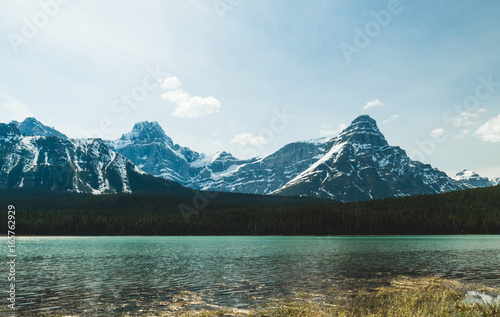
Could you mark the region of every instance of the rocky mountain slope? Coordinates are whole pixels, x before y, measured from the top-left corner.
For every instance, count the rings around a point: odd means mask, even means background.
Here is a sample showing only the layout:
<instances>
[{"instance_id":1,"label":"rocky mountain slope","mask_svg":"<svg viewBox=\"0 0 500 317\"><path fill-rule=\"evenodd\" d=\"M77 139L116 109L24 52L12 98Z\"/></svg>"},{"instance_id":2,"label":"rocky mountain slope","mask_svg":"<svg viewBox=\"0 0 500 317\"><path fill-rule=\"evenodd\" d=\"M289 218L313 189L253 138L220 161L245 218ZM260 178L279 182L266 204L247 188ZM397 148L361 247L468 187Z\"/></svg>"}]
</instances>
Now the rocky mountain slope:
<instances>
[{"instance_id":1,"label":"rocky mountain slope","mask_svg":"<svg viewBox=\"0 0 500 317\"><path fill-rule=\"evenodd\" d=\"M169 193L183 193L189 190L174 182L152 177L138 168L128 159L107 147L101 139L69 139L56 136L30 136L22 135L15 123L9 124L0 124L0 189L22 188L27 189L99 194L118 193L147 192L151 191Z\"/></svg>"},{"instance_id":2,"label":"rocky mountain slope","mask_svg":"<svg viewBox=\"0 0 500 317\"><path fill-rule=\"evenodd\" d=\"M268 194L282 186L309 166L324 153L324 142L311 141L288 144L276 152L266 157L243 160L238 159L226 152L218 152L213 155L207 155L173 143L157 122L141 122L134 125L131 132L123 135L120 139L106 142L109 146L130 159L135 164L146 172L152 175L176 181L183 185L194 189L259 194Z\"/></svg>"},{"instance_id":3,"label":"rocky mountain slope","mask_svg":"<svg viewBox=\"0 0 500 317\"><path fill-rule=\"evenodd\" d=\"M477 188L494 186L500 184L500 178L490 179L486 177L482 177L478 174L472 171L466 169L458 173L452 178L466 185L467 185L471 188Z\"/></svg>"},{"instance_id":4,"label":"rocky mountain slope","mask_svg":"<svg viewBox=\"0 0 500 317\"><path fill-rule=\"evenodd\" d=\"M36 119L32 117L27 117L24 121L20 122L16 121L11 121L10 123L15 125L19 130L21 134L29 136L56 136L62 138L67 138L67 136L53 128L44 125Z\"/></svg>"},{"instance_id":5,"label":"rocky mountain slope","mask_svg":"<svg viewBox=\"0 0 500 317\"><path fill-rule=\"evenodd\" d=\"M420 162L411 160L401 148L390 146L378 128L376 122L368 116L360 116L338 136L329 141L325 155L285 185L272 193L278 195L302 195L312 197L330 198L346 202L404 196L439 193L464 189L469 187L448 177L445 173Z\"/></svg>"},{"instance_id":6,"label":"rocky mountain slope","mask_svg":"<svg viewBox=\"0 0 500 317\"><path fill-rule=\"evenodd\" d=\"M39 183L45 188L94 193L117 193L134 191L134 184L129 182L131 178L155 176L156 183L165 179L169 187L175 182L192 189L240 193L319 197L346 201L352 201L446 192L488 185L487 181L476 174L464 172L453 180L444 173L426 164L411 160L401 148L390 146L372 118L368 116L360 116L336 138L292 143L267 156L241 160L226 152L218 152L213 155L206 155L174 143L157 122L140 122L135 124L132 131L113 141L90 139L73 140L52 128L47 127L33 118L0 126L0 186L8 188L34 186ZM497 181L489 181L494 186ZM138 183L147 184L150 180Z\"/></svg>"},{"instance_id":7,"label":"rocky mountain slope","mask_svg":"<svg viewBox=\"0 0 500 317\"><path fill-rule=\"evenodd\" d=\"M209 156L174 144L157 122L143 122L136 124L131 132L114 141L109 141L109 145L128 158L145 171L153 175L174 180L193 189L244 193L307 196L329 198L345 201L351 201L445 192L463 189L471 187L450 178L444 173L425 164L410 160L403 149L389 146L373 119L367 116L362 116L357 119L337 137L330 140L299 142L289 144L272 154L265 157L240 160L228 153L222 152Z\"/></svg>"}]
</instances>

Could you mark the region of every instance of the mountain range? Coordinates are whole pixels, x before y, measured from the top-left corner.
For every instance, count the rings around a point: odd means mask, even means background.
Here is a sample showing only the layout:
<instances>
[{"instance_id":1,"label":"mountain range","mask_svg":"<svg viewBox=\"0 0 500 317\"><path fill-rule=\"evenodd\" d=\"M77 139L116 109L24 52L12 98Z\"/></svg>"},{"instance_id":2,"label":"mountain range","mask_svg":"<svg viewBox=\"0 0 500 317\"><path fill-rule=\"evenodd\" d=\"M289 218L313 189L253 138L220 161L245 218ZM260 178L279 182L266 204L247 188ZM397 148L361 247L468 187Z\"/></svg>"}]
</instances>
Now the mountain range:
<instances>
[{"instance_id":1,"label":"mountain range","mask_svg":"<svg viewBox=\"0 0 500 317\"><path fill-rule=\"evenodd\" d=\"M401 148L390 146L372 118L365 115L357 118L335 138L290 143L268 156L241 160L224 151L211 155L200 153L174 143L157 122L140 122L134 125L132 131L115 140L85 139L71 139L53 128L47 127L34 118L28 118L22 122L13 121L8 124L0 124L0 188L41 188L57 191L83 192L97 194L134 192L151 190L171 192L181 192L189 189L267 195L302 196L327 198L345 202L393 197L440 193L478 187L498 185L499 179L490 180L468 171L461 172L453 178L427 164L411 160Z\"/></svg>"},{"instance_id":2,"label":"mountain range","mask_svg":"<svg viewBox=\"0 0 500 317\"><path fill-rule=\"evenodd\" d=\"M190 190L173 181L154 177L137 168L130 160L112 150L100 139L70 139L57 132L29 119L35 123L36 127L19 124L27 134L22 134L15 122L8 124L0 124L0 189L21 188L31 190L42 190L98 194L104 194L142 192L163 192L181 194L189 194Z\"/></svg>"}]
</instances>

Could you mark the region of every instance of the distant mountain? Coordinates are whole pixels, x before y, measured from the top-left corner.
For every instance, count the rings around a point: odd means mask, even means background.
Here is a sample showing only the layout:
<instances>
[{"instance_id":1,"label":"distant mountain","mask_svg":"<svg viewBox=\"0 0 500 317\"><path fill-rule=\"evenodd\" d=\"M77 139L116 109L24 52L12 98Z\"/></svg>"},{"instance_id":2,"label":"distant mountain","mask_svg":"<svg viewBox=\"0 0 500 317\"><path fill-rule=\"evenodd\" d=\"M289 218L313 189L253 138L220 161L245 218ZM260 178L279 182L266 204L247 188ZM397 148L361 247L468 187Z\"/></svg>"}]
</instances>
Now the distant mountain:
<instances>
[{"instance_id":1,"label":"distant mountain","mask_svg":"<svg viewBox=\"0 0 500 317\"><path fill-rule=\"evenodd\" d=\"M203 154L174 143L157 122L140 122L135 124L132 131L113 141L102 141L98 139L73 140L42 124L32 117L20 123L14 122L0 126L0 165L0 188L24 187L31 182L41 183L46 187L78 192L107 193L134 191L134 184L129 181L147 173L155 177L156 183L165 180L169 187L173 181L191 189L250 194L319 197L348 202L352 201L447 192L474 187L471 179L467 182L449 178L445 173L420 162L411 160L401 148L390 146L372 118L368 116L360 116L336 138L291 143L267 156L241 160L224 151L209 155ZM63 170L69 166L70 175L66 181L48 179L60 162ZM48 172L46 166L52 166L52 170Z\"/></svg>"},{"instance_id":2,"label":"distant mountain","mask_svg":"<svg viewBox=\"0 0 500 317\"><path fill-rule=\"evenodd\" d=\"M493 186L498 185L500 181L500 178L490 180L490 179L486 177L482 177L478 174L472 171L466 169L462 171L458 173L457 173L454 179L473 188L477 188Z\"/></svg>"},{"instance_id":3,"label":"distant mountain","mask_svg":"<svg viewBox=\"0 0 500 317\"><path fill-rule=\"evenodd\" d=\"M213 165L205 167L198 177L195 178L191 186L200 189L245 193L260 194L269 194L284 185L312 164L320 157L324 154L325 146L324 142L313 141L290 143L274 153L265 157L252 159L247 161L233 161L233 165L229 166L227 170L217 170L213 169Z\"/></svg>"},{"instance_id":4,"label":"distant mountain","mask_svg":"<svg viewBox=\"0 0 500 317\"><path fill-rule=\"evenodd\" d=\"M132 131L124 135L118 140L105 142L119 153L131 159L132 162L149 174L182 183L186 183L189 178L188 176L189 162L199 157L198 153L174 145L171 139L165 133L161 127L157 122L142 122L135 124Z\"/></svg>"},{"instance_id":5,"label":"distant mountain","mask_svg":"<svg viewBox=\"0 0 500 317\"><path fill-rule=\"evenodd\" d=\"M469 187L448 177L445 173L420 162L411 160L401 148L390 146L383 135L379 130L375 121L368 116L360 116L338 136L329 141L325 155L319 159L284 186L273 192L273 194L294 196L299 195L314 197L330 198L346 202L404 196L439 193L465 189Z\"/></svg>"},{"instance_id":6,"label":"distant mountain","mask_svg":"<svg viewBox=\"0 0 500 317\"><path fill-rule=\"evenodd\" d=\"M36 119L32 117L30 117L21 122L11 121L11 124L14 124L19 130L21 134L29 136L56 136L62 138L67 138L67 136L53 128L44 125Z\"/></svg>"},{"instance_id":7,"label":"distant mountain","mask_svg":"<svg viewBox=\"0 0 500 317\"><path fill-rule=\"evenodd\" d=\"M15 123L9 124L0 124L0 189L11 189L22 188L26 189L99 194L144 192L182 193L191 191L174 182L153 177L140 170L131 161L107 147L101 139L69 139L56 136L30 136L22 135Z\"/></svg>"},{"instance_id":8,"label":"distant mountain","mask_svg":"<svg viewBox=\"0 0 500 317\"><path fill-rule=\"evenodd\" d=\"M157 122L146 122L136 123L131 132L123 135L120 139L106 142L109 146L128 158L135 164L146 172L152 175L176 181L183 185L194 189L255 194L268 194L284 185L290 180L308 167L324 154L325 146L325 141L298 142L287 145L271 155L261 158L254 158L247 160L241 160L224 151L209 155L196 152L186 147L182 147L174 143Z\"/></svg>"},{"instance_id":9,"label":"distant mountain","mask_svg":"<svg viewBox=\"0 0 500 317\"><path fill-rule=\"evenodd\" d=\"M231 154L224 152L220 152L210 156L196 152L188 148L174 144L171 138L166 135L164 131L158 123L145 121L141 122L135 124L131 132L123 135L120 139L112 141L105 141L108 145L119 153L131 159L131 161L144 171L152 175L175 181L186 186L196 188L196 186L192 186L195 181L200 179L200 174L205 175L207 170L216 171L218 172L228 170L232 165L244 162L234 158Z\"/></svg>"},{"instance_id":10,"label":"distant mountain","mask_svg":"<svg viewBox=\"0 0 500 317\"><path fill-rule=\"evenodd\" d=\"M150 174L173 180L193 189L254 194L269 194L319 197L349 201L445 192L469 188L468 186L449 178L446 174L425 164L410 160L401 148L389 146L373 119L368 116L361 116L337 137L330 140L299 142L289 144L272 154L265 157L240 160L225 151L209 156L175 144L165 133L157 122L141 122L136 124L131 132L108 144Z\"/></svg>"}]
</instances>

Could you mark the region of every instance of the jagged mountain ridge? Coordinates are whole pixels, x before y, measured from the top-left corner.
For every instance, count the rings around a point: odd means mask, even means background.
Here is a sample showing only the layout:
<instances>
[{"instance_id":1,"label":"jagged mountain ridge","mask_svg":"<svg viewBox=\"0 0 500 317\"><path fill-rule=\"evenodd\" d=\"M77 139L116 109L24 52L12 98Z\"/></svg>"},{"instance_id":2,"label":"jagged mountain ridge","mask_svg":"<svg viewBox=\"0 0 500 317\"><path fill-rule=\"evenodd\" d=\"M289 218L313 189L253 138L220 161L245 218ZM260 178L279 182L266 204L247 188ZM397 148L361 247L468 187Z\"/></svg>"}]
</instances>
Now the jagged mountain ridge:
<instances>
[{"instance_id":1,"label":"jagged mountain ridge","mask_svg":"<svg viewBox=\"0 0 500 317\"><path fill-rule=\"evenodd\" d=\"M207 175L203 175L195 179L193 183L193 187L208 190L215 190L246 193L261 194L269 194L287 183L287 182L309 166L319 157L324 153L324 144L319 142L310 141L308 142L297 142L289 144L280 149L274 153L265 157L253 159L240 165L233 165L228 171L220 172L208 171Z\"/></svg>"},{"instance_id":2,"label":"jagged mountain ridge","mask_svg":"<svg viewBox=\"0 0 500 317\"><path fill-rule=\"evenodd\" d=\"M470 188L477 188L494 186L500 184L500 178L490 179L486 177L482 177L478 174L472 171L465 169L455 175L454 179L466 185L470 186Z\"/></svg>"},{"instance_id":3,"label":"jagged mountain ridge","mask_svg":"<svg viewBox=\"0 0 500 317\"><path fill-rule=\"evenodd\" d=\"M132 162L149 174L173 180L193 189L258 194L268 194L282 186L309 166L324 153L324 142L313 141L291 143L271 155L261 158L254 158L247 160L241 160L226 152L218 152L213 155L199 153L173 143L157 122L146 122L135 123L132 131L113 141L106 141L107 144L118 152L132 160Z\"/></svg>"},{"instance_id":4,"label":"jagged mountain ridge","mask_svg":"<svg viewBox=\"0 0 500 317\"><path fill-rule=\"evenodd\" d=\"M92 140L100 143L102 147L127 157L136 172L142 171L160 178L174 181L192 189L241 193L287 195L318 197L347 201L436 193L470 188L470 185L451 179L444 173L426 164L410 160L402 148L390 146L372 118L368 116L360 116L338 136L330 140L320 140L292 143L265 157L241 160L226 152L219 152L213 155L206 155L174 143L157 122L140 122L135 124L132 131L113 141ZM120 192L119 187L104 191L105 185L86 187L91 192ZM74 148L84 148L83 144L77 145L69 139ZM5 139L9 138L11 132L5 132ZM0 127L0 133L6 128ZM10 126L17 126L14 121ZM95 174L100 175L96 169Z\"/></svg>"},{"instance_id":5,"label":"jagged mountain ridge","mask_svg":"<svg viewBox=\"0 0 500 317\"><path fill-rule=\"evenodd\" d=\"M361 200L435 193L464 189L470 187L449 178L446 174L423 163L412 161L401 148L390 146L372 118L368 116L360 116L336 138L324 141L297 142L289 144L272 154L265 157L246 160L238 160L228 153L223 152L211 157L173 144L156 122L137 123L132 132L113 142L117 151L128 157L147 172L157 176L173 179L188 187L195 189L244 193L307 196L329 198L345 201ZM135 141L129 135L138 135L143 127L155 131L156 137ZM156 155L167 151L168 155ZM332 165L331 159L337 162Z\"/></svg>"},{"instance_id":6,"label":"jagged mountain ridge","mask_svg":"<svg viewBox=\"0 0 500 317\"><path fill-rule=\"evenodd\" d=\"M0 124L0 189L11 189L20 188L36 190L64 191L81 193L102 194L159 191L181 193L191 191L174 182L152 177L139 169L128 159L107 147L101 139L69 139L56 136L31 136L23 135L14 123L9 124Z\"/></svg>"},{"instance_id":7,"label":"jagged mountain ridge","mask_svg":"<svg viewBox=\"0 0 500 317\"><path fill-rule=\"evenodd\" d=\"M161 127L156 121L152 122L145 121L137 123L133 127L132 131L113 141L105 141L108 145L119 153L131 159L133 163L146 172L152 175L175 181L185 186L192 185L193 181L206 169L217 172L225 171L233 165L247 162L234 158L231 154L224 152L220 152L210 156L192 150L174 143L165 133Z\"/></svg>"},{"instance_id":8,"label":"jagged mountain ridge","mask_svg":"<svg viewBox=\"0 0 500 317\"><path fill-rule=\"evenodd\" d=\"M326 154L316 162L285 185L272 193L278 195L303 196L329 198L347 202L352 201L378 199L382 198L439 193L469 188L468 187L448 177L445 173L420 162L411 160L401 148L390 146L372 118L368 116L360 116L353 121L351 125L328 143Z\"/></svg>"},{"instance_id":9,"label":"jagged mountain ridge","mask_svg":"<svg viewBox=\"0 0 500 317\"><path fill-rule=\"evenodd\" d=\"M20 122L16 121L11 121L10 123L15 125L19 130L21 134L29 136L56 136L62 138L67 138L67 136L55 129L47 126L43 124L34 117L27 117L24 121Z\"/></svg>"}]
</instances>

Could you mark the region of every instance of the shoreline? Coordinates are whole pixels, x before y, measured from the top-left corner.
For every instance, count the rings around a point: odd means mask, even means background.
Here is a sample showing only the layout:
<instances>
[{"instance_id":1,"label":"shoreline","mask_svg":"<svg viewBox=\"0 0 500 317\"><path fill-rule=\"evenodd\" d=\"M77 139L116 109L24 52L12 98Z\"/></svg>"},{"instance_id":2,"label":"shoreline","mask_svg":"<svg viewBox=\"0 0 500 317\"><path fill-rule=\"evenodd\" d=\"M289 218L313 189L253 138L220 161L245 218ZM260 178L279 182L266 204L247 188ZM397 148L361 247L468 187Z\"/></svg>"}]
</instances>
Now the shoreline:
<instances>
[{"instance_id":1,"label":"shoreline","mask_svg":"<svg viewBox=\"0 0 500 317\"><path fill-rule=\"evenodd\" d=\"M492 233L494 234L482 233L474 234L468 233L463 234L399 234L389 235L391 234L376 235L370 234L372 235L16 235L16 239L21 238L26 238L61 237L78 237L82 238L101 237L335 237L347 237L351 238L356 237L427 237L441 237L448 236L452 237L461 236L500 236L500 234ZM7 238L7 235L0 235L0 238Z\"/></svg>"},{"instance_id":2,"label":"shoreline","mask_svg":"<svg viewBox=\"0 0 500 317\"><path fill-rule=\"evenodd\" d=\"M96 316L110 315L152 317L191 316L213 317L218 316L302 317L337 316L347 317L368 316L376 317L389 316L500 316L500 288L493 288L475 284L468 284L455 280L431 276L423 277L398 276L393 278L372 280L373 284L359 285L354 285L350 288L340 289L334 284L331 290L323 294L316 293L296 292L292 295L282 298L268 298L262 303L249 308L226 307L203 301L196 293L183 291L172 296L172 301L161 304L163 311L146 310L136 311L111 310L105 306L95 307ZM56 310L51 307L44 308L37 308L36 313L25 310L17 312L45 316L58 315L76 317L85 316L86 313L66 309Z\"/></svg>"}]
</instances>

